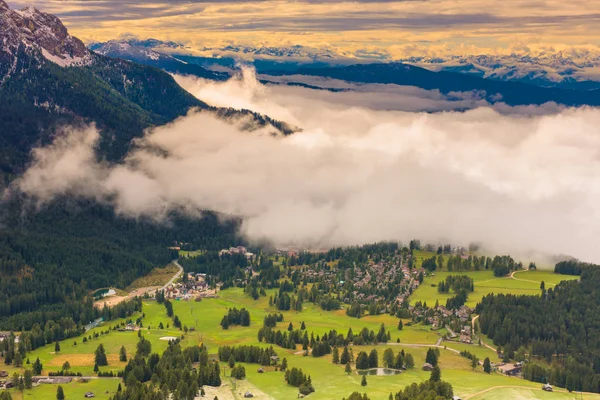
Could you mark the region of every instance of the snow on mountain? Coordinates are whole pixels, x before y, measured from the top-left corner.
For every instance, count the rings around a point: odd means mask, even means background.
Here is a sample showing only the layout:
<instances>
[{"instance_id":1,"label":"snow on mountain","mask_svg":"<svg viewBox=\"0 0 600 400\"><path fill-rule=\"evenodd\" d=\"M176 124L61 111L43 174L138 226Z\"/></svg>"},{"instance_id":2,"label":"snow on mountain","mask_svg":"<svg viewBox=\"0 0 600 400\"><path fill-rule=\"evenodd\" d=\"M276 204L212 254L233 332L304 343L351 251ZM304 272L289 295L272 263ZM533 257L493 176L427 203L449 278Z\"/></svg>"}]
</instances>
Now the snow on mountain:
<instances>
[{"instance_id":1,"label":"snow on mountain","mask_svg":"<svg viewBox=\"0 0 600 400\"><path fill-rule=\"evenodd\" d=\"M520 81L550 87L579 82L591 81L600 82L600 56L588 54L567 54L560 52L553 54L545 54L536 56L515 54L507 55L488 55L456 56L445 58L437 58L415 57L399 60L401 61L436 71L459 72L497 80Z\"/></svg>"},{"instance_id":2,"label":"snow on mountain","mask_svg":"<svg viewBox=\"0 0 600 400\"><path fill-rule=\"evenodd\" d=\"M33 7L28 7L21 10L11 10L4 1L0 0L0 83L15 70L20 52L31 54L38 52L47 60L64 67L89 64L92 60L90 52L80 40L70 35L65 27L57 17L40 11Z\"/></svg>"},{"instance_id":3,"label":"snow on mountain","mask_svg":"<svg viewBox=\"0 0 600 400\"><path fill-rule=\"evenodd\" d=\"M128 41L112 40L111 41L96 44L89 47L96 53L110 57L121 58L133 61L143 61L148 59L156 61L163 60L175 60L175 58L167 54L161 53L154 50L150 47L133 44Z\"/></svg>"}]
</instances>

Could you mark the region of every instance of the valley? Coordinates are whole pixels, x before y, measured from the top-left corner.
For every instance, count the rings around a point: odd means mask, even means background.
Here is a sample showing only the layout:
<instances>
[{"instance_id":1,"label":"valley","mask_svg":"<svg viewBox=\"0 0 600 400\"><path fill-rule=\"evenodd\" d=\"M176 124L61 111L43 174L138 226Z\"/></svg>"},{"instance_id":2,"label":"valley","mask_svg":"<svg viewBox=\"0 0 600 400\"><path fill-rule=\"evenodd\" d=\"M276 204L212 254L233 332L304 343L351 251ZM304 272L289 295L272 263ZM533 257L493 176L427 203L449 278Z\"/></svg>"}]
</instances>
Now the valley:
<instances>
[{"instance_id":1,"label":"valley","mask_svg":"<svg viewBox=\"0 0 600 400\"><path fill-rule=\"evenodd\" d=\"M171 263L168 268L155 271L133 283L130 289L151 282L170 297L164 300L172 304L172 318L164 305L154 300L152 291L138 292L142 299L141 311L123 319L115 319L103 322L83 334L58 342L61 350L56 352L56 344L49 344L26 354L29 361L39 359L43 366L43 375L64 371L64 363L69 362L69 372L85 377L73 377L73 382L62 385L69 399L79 395L84 390L94 392L98 398L109 398L123 382L117 378L96 377L94 353L100 343L106 350L108 365L98 369L102 373L120 373L128 363L118 360L122 346L129 356L133 355L140 340L149 341L153 352L160 354L169 346L168 339L176 339L182 347L204 345L210 357L216 357L220 347L256 346L267 348L273 346L279 360L286 359L287 368L300 368L311 377L315 391L309 398L320 399L343 398L353 392L367 392L370 399L382 399L412 383L428 380L430 373L421 369L430 348L438 348L443 379L452 385L455 394L464 399L494 399L516 394L523 399L600 399L600 395L585 394L581 397L558 388L552 393L543 392L539 384L519 378L507 376L500 372L485 373L480 365L474 368L469 360L458 353L468 351L481 361L486 358L501 366L502 360L487 336L475 333L471 344L461 342L462 337L451 337L452 330L442 326L438 330L428 322L414 320L415 316L401 319L404 326L399 330L397 316L383 313L356 318L346 315L347 304L338 310L326 311L319 305L304 300L301 310L280 310L271 302L281 289L267 289L254 300L244 288L230 287L216 291L216 297L183 300L185 284L179 270ZM259 341L257 334L268 315L280 315L283 320L272 326L273 330L288 331L302 327L311 337L327 336L332 329L344 335L350 330L357 333L363 330L378 332L383 327L390 335L383 343L351 345L352 354L376 350L380 365L385 365L384 353L389 349L395 354L403 351L412 355L415 367L392 376L368 376L368 387L361 386L361 377L352 365L352 373L346 373L344 365L332 363L332 354L315 357L298 345L291 349ZM488 293L513 293L539 296L542 280L549 287L577 277L557 274L546 270L516 270L507 276L495 277L492 271L451 272L442 269L425 275L423 281L410 295L408 302L444 303L452 295L438 293L436 287L448 277L461 275L472 277L475 287L466 304L475 306ZM241 399L248 391L260 399L284 399L296 396L298 389L283 382L283 372L274 367L242 362L247 378L240 380L230 377L231 369L222 359L222 385L218 388L205 387L207 395L221 399ZM220 321L231 309L248 310L250 321L249 326L233 326L223 329ZM44 399L56 385L42 384L32 389L23 391L22 398ZM268 258L276 262L283 274L295 257L273 255ZM417 265L435 254L415 250ZM182 251L183 258L191 260L206 253ZM467 320L466 324L475 326L477 318ZM308 267L299 265L286 273ZM19 391L13 391L13 398L21 398ZM179 329L173 325L175 316L179 321ZM10 374L24 369L8 368ZM283 276L275 285L285 283ZM315 284L308 283L306 289Z\"/></svg>"},{"instance_id":2,"label":"valley","mask_svg":"<svg viewBox=\"0 0 600 400\"><path fill-rule=\"evenodd\" d=\"M0 0L0 400L33 400L91 398L111 400L219 400L307 398L317 400L600 400L600 268L597 248L600 195L600 86L597 71L600 59L593 5L565 4L427 2L264 2L102 2Z\"/></svg>"}]
</instances>

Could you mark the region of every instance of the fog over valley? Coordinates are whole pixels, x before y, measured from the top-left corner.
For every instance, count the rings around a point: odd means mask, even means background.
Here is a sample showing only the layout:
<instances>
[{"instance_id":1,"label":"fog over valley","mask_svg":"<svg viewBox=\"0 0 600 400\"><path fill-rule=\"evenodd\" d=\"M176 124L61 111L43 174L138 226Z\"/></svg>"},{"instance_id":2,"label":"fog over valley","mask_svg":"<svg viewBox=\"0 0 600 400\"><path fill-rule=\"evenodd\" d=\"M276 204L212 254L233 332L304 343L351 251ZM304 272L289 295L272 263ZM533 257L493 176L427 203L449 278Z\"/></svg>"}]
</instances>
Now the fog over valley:
<instances>
[{"instance_id":1,"label":"fog over valley","mask_svg":"<svg viewBox=\"0 0 600 400\"><path fill-rule=\"evenodd\" d=\"M332 92L298 87L260 84L250 69L243 75L222 83L177 76L177 81L199 99L211 105L250 109L297 126L302 130L290 136L273 136L268 129L249 132L240 129L241 122L227 123L207 113L193 111L173 123L149 130L121 164L113 165L96 161L95 150L100 135L93 125L84 130L68 128L49 146L35 149L30 167L8 192L21 191L32 197L40 205L62 194L74 194L112 203L118 212L127 217L150 216L161 221L171 209L180 209L195 215L202 210L214 210L226 216L243 216L242 232L249 240L267 240L279 246L325 247L388 240L407 241L415 237L430 241L480 242L498 251L534 251L549 254L566 254L590 261L599 261L594 245L599 235L600 171L598 159L600 111L594 108L560 109L555 105L497 110L486 105L462 112L410 112L416 109L445 110L451 102L440 94L417 89L399 92L390 87L389 105L373 104L369 91ZM471 107L477 106L477 101L467 100Z\"/></svg>"}]
</instances>

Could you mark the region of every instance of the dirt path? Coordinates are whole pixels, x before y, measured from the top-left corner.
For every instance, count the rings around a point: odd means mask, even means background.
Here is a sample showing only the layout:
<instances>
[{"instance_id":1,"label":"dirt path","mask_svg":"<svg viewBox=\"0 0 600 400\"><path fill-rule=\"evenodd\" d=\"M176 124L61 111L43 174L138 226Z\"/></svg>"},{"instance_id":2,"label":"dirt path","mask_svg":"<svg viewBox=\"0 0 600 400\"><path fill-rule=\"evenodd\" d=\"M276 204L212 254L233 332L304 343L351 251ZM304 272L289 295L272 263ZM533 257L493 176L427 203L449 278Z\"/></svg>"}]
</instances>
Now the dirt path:
<instances>
[{"instance_id":1,"label":"dirt path","mask_svg":"<svg viewBox=\"0 0 600 400\"><path fill-rule=\"evenodd\" d=\"M463 400L467 400L481 395L494 390L501 389L509 388L520 389L527 389L536 391L538 390L542 391L541 386L540 389L528 386L510 385L504 385L502 386L497 386L491 387L476 393L466 396L462 397ZM580 394L585 395L590 395L596 397L597 395L596 393L582 392L584 393L578 392L573 392L573 394L578 395ZM558 393L570 393L566 390L553 388L553 392Z\"/></svg>"},{"instance_id":2,"label":"dirt path","mask_svg":"<svg viewBox=\"0 0 600 400\"><path fill-rule=\"evenodd\" d=\"M520 270L518 271L513 271L510 276L510 278L515 280L533 283L541 284L541 282L540 281L536 281L524 279L516 278L515 275L516 273L528 271L526 270ZM548 286L556 286L556 284L550 283L544 283Z\"/></svg>"},{"instance_id":3,"label":"dirt path","mask_svg":"<svg viewBox=\"0 0 600 400\"><path fill-rule=\"evenodd\" d=\"M479 318L479 315L477 315L472 318L472 327L471 327L473 334L475 331L475 323L478 318ZM496 349L491 346L487 344L483 341L481 341L481 344L491 350L495 352L498 350Z\"/></svg>"},{"instance_id":4,"label":"dirt path","mask_svg":"<svg viewBox=\"0 0 600 400\"><path fill-rule=\"evenodd\" d=\"M94 303L94 306L98 308L103 308L105 304L110 307L114 306L124 301L130 300L137 296L142 296L147 293L150 295L154 294L158 290L164 290L182 276L183 272L184 272L183 268L176 259L172 263L179 268L178 270L168 282L164 285L162 287L158 286L153 286L138 288L132 291L126 296L112 296L99 300Z\"/></svg>"}]
</instances>

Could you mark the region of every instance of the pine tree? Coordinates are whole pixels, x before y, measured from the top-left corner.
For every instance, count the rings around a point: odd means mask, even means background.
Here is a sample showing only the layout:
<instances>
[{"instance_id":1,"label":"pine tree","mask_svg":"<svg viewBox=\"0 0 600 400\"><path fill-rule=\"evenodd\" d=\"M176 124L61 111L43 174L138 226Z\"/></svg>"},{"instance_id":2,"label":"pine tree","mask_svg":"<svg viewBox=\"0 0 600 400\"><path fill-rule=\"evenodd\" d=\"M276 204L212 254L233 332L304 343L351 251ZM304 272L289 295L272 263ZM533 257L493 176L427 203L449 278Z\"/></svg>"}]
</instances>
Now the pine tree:
<instances>
[{"instance_id":1,"label":"pine tree","mask_svg":"<svg viewBox=\"0 0 600 400\"><path fill-rule=\"evenodd\" d=\"M345 364L350 362L351 360L347 345L346 347L345 345L340 359L340 363Z\"/></svg>"},{"instance_id":2,"label":"pine tree","mask_svg":"<svg viewBox=\"0 0 600 400\"><path fill-rule=\"evenodd\" d=\"M21 355L21 353L17 352L14 357L13 363L15 367L22 367L23 363L23 359Z\"/></svg>"},{"instance_id":3,"label":"pine tree","mask_svg":"<svg viewBox=\"0 0 600 400\"><path fill-rule=\"evenodd\" d=\"M435 352L432 348L430 348L427 350L425 362L430 364L433 366L437 366L438 362L438 360L437 356Z\"/></svg>"},{"instance_id":4,"label":"pine tree","mask_svg":"<svg viewBox=\"0 0 600 400\"><path fill-rule=\"evenodd\" d=\"M489 357L486 357L483 364L483 368L484 372L490 374L491 372L491 363Z\"/></svg>"},{"instance_id":5,"label":"pine tree","mask_svg":"<svg viewBox=\"0 0 600 400\"><path fill-rule=\"evenodd\" d=\"M339 352L337 347L334 347L332 353L332 361L334 364L338 364L340 362L339 357Z\"/></svg>"},{"instance_id":6,"label":"pine tree","mask_svg":"<svg viewBox=\"0 0 600 400\"><path fill-rule=\"evenodd\" d=\"M345 371L348 375L349 374L353 371L352 370L351 366L349 362L347 362L345 366Z\"/></svg>"},{"instance_id":7,"label":"pine tree","mask_svg":"<svg viewBox=\"0 0 600 400\"><path fill-rule=\"evenodd\" d=\"M392 349L391 348L387 348L384 352L383 357L383 361L384 367L389 368L393 368L394 366L394 354Z\"/></svg>"},{"instance_id":8,"label":"pine tree","mask_svg":"<svg viewBox=\"0 0 600 400\"><path fill-rule=\"evenodd\" d=\"M127 355L126 350L124 346L122 346L120 350L119 359L122 362L126 362L127 360Z\"/></svg>"},{"instance_id":9,"label":"pine tree","mask_svg":"<svg viewBox=\"0 0 600 400\"><path fill-rule=\"evenodd\" d=\"M61 349L60 346L59 342L57 340L55 343L55 353L59 353Z\"/></svg>"},{"instance_id":10,"label":"pine tree","mask_svg":"<svg viewBox=\"0 0 600 400\"><path fill-rule=\"evenodd\" d=\"M369 367L370 368L377 368L378 366L378 354L376 349L372 349L369 355L368 361Z\"/></svg>"},{"instance_id":11,"label":"pine tree","mask_svg":"<svg viewBox=\"0 0 600 400\"><path fill-rule=\"evenodd\" d=\"M439 367L439 366L436 365L431 372L430 379L430 381L435 382L439 382L441 379L441 371Z\"/></svg>"},{"instance_id":12,"label":"pine tree","mask_svg":"<svg viewBox=\"0 0 600 400\"><path fill-rule=\"evenodd\" d=\"M24 375L24 385L25 389L31 389L32 387L33 382L32 381L33 376L31 370L25 370Z\"/></svg>"},{"instance_id":13,"label":"pine tree","mask_svg":"<svg viewBox=\"0 0 600 400\"><path fill-rule=\"evenodd\" d=\"M34 375L40 375L42 372L43 367L41 362L40 361L38 356L32 366L32 371Z\"/></svg>"},{"instance_id":14,"label":"pine tree","mask_svg":"<svg viewBox=\"0 0 600 400\"><path fill-rule=\"evenodd\" d=\"M95 362L97 366L104 366L108 365L108 363L105 351L103 344L99 344L95 352Z\"/></svg>"},{"instance_id":15,"label":"pine tree","mask_svg":"<svg viewBox=\"0 0 600 400\"><path fill-rule=\"evenodd\" d=\"M64 392L62 386L59 385L57 389L56 395L56 399L59 400L64 400L65 398Z\"/></svg>"},{"instance_id":16,"label":"pine tree","mask_svg":"<svg viewBox=\"0 0 600 400\"><path fill-rule=\"evenodd\" d=\"M367 386L367 382L366 375L363 375L362 378L361 382L361 386Z\"/></svg>"},{"instance_id":17,"label":"pine tree","mask_svg":"<svg viewBox=\"0 0 600 400\"><path fill-rule=\"evenodd\" d=\"M403 328L403 323L401 319L400 318L398 325L398 330L402 330Z\"/></svg>"}]
</instances>

